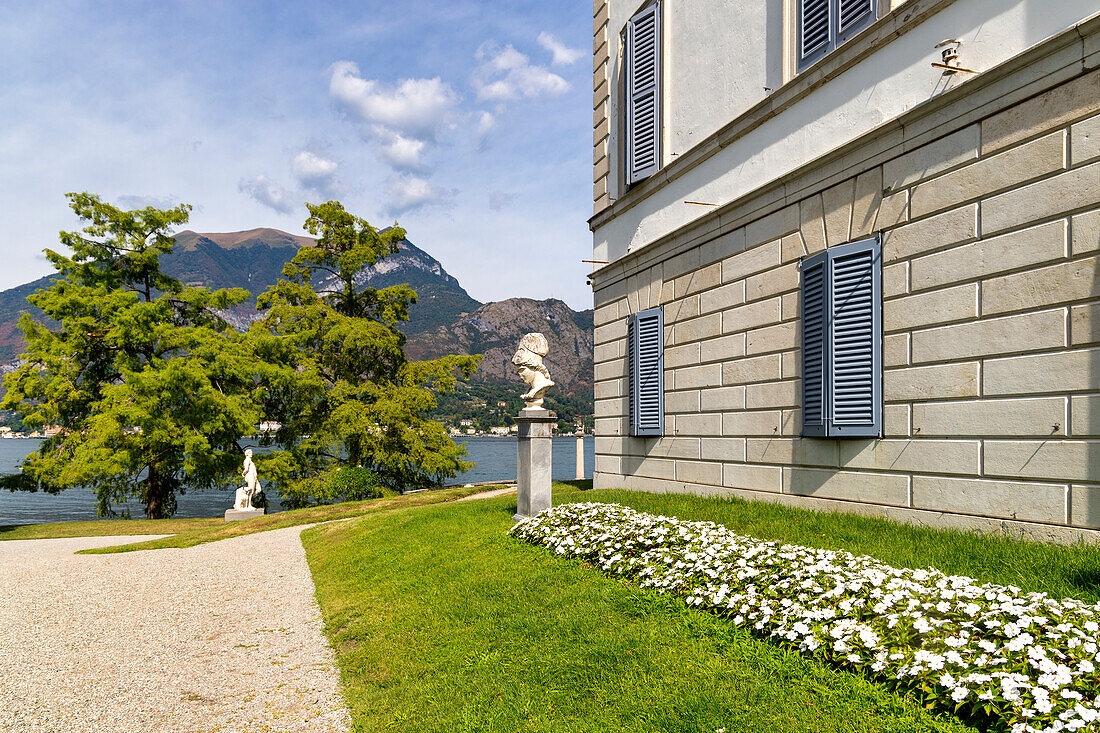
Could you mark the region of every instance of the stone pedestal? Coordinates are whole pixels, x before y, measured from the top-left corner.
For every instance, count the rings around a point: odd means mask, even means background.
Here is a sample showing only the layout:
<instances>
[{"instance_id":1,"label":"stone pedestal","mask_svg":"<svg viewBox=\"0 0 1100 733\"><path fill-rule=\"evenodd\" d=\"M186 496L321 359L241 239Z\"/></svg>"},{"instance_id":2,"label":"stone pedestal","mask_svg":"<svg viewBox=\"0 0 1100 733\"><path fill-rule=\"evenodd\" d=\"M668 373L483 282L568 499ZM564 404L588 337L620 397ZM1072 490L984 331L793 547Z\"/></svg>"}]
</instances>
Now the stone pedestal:
<instances>
[{"instance_id":1,"label":"stone pedestal","mask_svg":"<svg viewBox=\"0 0 1100 733\"><path fill-rule=\"evenodd\" d=\"M578 435L576 443L576 480L583 480L585 477L584 462L584 440L583 435Z\"/></svg>"},{"instance_id":2,"label":"stone pedestal","mask_svg":"<svg viewBox=\"0 0 1100 733\"><path fill-rule=\"evenodd\" d=\"M225 511L225 522L245 520L265 515L265 510L261 508L252 508L254 509L244 510L230 509Z\"/></svg>"},{"instance_id":3,"label":"stone pedestal","mask_svg":"<svg viewBox=\"0 0 1100 733\"><path fill-rule=\"evenodd\" d=\"M523 409L516 420L518 426L517 497L518 507L514 520L519 521L536 515L551 506L552 427L557 421L556 413L543 409Z\"/></svg>"}]
</instances>

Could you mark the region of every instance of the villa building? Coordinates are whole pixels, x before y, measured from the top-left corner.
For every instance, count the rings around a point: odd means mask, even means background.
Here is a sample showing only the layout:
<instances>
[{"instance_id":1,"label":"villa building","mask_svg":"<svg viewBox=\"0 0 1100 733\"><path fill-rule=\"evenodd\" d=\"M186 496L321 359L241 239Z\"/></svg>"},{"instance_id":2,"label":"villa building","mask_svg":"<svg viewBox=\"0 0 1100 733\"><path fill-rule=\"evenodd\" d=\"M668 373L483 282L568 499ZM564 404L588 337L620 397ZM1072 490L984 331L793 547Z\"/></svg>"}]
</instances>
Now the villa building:
<instances>
[{"instance_id":1,"label":"villa building","mask_svg":"<svg viewBox=\"0 0 1100 733\"><path fill-rule=\"evenodd\" d=\"M999 531L1057 540L1100 539L1100 12L1093 0L598 0L594 4L594 258L595 342L596 486L734 496L829 510L849 510L927 524Z\"/></svg>"}]
</instances>

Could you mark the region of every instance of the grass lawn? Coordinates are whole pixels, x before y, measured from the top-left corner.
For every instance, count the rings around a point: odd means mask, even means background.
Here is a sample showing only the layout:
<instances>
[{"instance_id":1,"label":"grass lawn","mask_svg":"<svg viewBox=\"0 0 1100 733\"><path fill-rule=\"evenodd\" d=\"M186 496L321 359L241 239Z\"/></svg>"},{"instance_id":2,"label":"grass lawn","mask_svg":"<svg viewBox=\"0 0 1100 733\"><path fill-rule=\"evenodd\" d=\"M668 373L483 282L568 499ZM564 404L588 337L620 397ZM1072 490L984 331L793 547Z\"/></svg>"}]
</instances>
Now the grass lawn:
<instances>
[{"instance_id":1,"label":"grass lawn","mask_svg":"<svg viewBox=\"0 0 1100 733\"><path fill-rule=\"evenodd\" d=\"M1072 597L1091 603L1100 602L1100 545L1059 546L972 533L924 528L849 514L811 512L763 502L701 498L676 494L658 494L613 490L579 490L574 486L561 485L554 495L554 504L581 501L615 502L645 512L720 523L743 535L824 549L842 549L871 556L896 567L933 567L950 574L964 575L986 582L1017 586L1026 591L1042 591L1057 597Z\"/></svg>"},{"instance_id":2,"label":"grass lawn","mask_svg":"<svg viewBox=\"0 0 1100 733\"><path fill-rule=\"evenodd\" d=\"M189 518L185 519L143 520L122 519L118 520L100 520L0 526L0 541L9 540L64 538L94 536L155 535L174 534L202 529L225 521L220 518Z\"/></svg>"},{"instance_id":3,"label":"grass lawn","mask_svg":"<svg viewBox=\"0 0 1100 733\"><path fill-rule=\"evenodd\" d=\"M166 548L182 548L233 537L292 526L342 519L404 507L420 506L448 501L496 487L483 486L474 488L460 487L378 499L307 508L275 513L243 521L225 522L223 518L147 520L103 520L0 527L0 539L39 539L72 537L153 534L169 534L173 536L124 545L86 550L81 554L104 554Z\"/></svg>"},{"instance_id":4,"label":"grass lawn","mask_svg":"<svg viewBox=\"0 0 1100 733\"><path fill-rule=\"evenodd\" d=\"M950 715L929 713L917 704L859 676L825 667L785 647L758 639L718 617L686 608L681 601L639 588L506 536L516 504L513 496L363 516L355 521L313 528L302 535L328 632L336 649L355 730L466 731L742 731L977 731ZM842 547L903 566L933 566L987 580L1096 601L1100 548L1056 547L902 526L849 515L826 515L757 503L611 491L583 491L580 484L555 484L555 503L591 500L620 502L645 511L721 522L747 534L821 547Z\"/></svg>"}]
</instances>

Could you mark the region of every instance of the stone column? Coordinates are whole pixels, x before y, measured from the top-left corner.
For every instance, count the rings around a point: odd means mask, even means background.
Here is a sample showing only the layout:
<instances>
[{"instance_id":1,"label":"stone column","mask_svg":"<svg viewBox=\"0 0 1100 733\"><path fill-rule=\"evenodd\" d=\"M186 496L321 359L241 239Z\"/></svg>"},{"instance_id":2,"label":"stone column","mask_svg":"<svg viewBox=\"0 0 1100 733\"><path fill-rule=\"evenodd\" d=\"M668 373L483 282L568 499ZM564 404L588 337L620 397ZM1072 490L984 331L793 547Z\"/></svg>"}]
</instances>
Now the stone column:
<instances>
[{"instance_id":1,"label":"stone column","mask_svg":"<svg viewBox=\"0 0 1100 733\"><path fill-rule=\"evenodd\" d=\"M583 433L577 435L576 450L576 480L582 480L585 478L584 463L584 452Z\"/></svg>"},{"instance_id":2,"label":"stone column","mask_svg":"<svg viewBox=\"0 0 1100 733\"><path fill-rule=\"evenodd\" d=\"M521 410L516 420L518 425L517 498L518 508L513 520L518 521L535 515L551 507L552 427L557 419L555 413L541 408Z\"/></svg>"}]
</instances>

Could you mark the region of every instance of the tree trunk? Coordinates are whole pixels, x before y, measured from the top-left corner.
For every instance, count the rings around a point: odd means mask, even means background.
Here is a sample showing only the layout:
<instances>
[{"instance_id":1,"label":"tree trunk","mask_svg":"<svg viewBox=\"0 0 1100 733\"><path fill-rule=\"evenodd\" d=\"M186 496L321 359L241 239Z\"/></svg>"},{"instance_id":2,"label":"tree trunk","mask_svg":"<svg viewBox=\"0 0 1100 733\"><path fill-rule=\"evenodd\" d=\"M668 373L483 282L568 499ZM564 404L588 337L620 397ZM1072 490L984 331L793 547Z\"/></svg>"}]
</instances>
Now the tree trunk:
<instances>
[{"instance_id":1,"label":"tree trunk","mask_svg":"<svg viewBox=\"0 0 1100 733\"><path fill-rule=\"evenodd\" d=\"M158 470L156 463L150 465L146 482L146 486L144 499L146 504L145 512L148 519L159 519L168 518L167 511L167 482Z\"/></svg>"}]
</instances>

